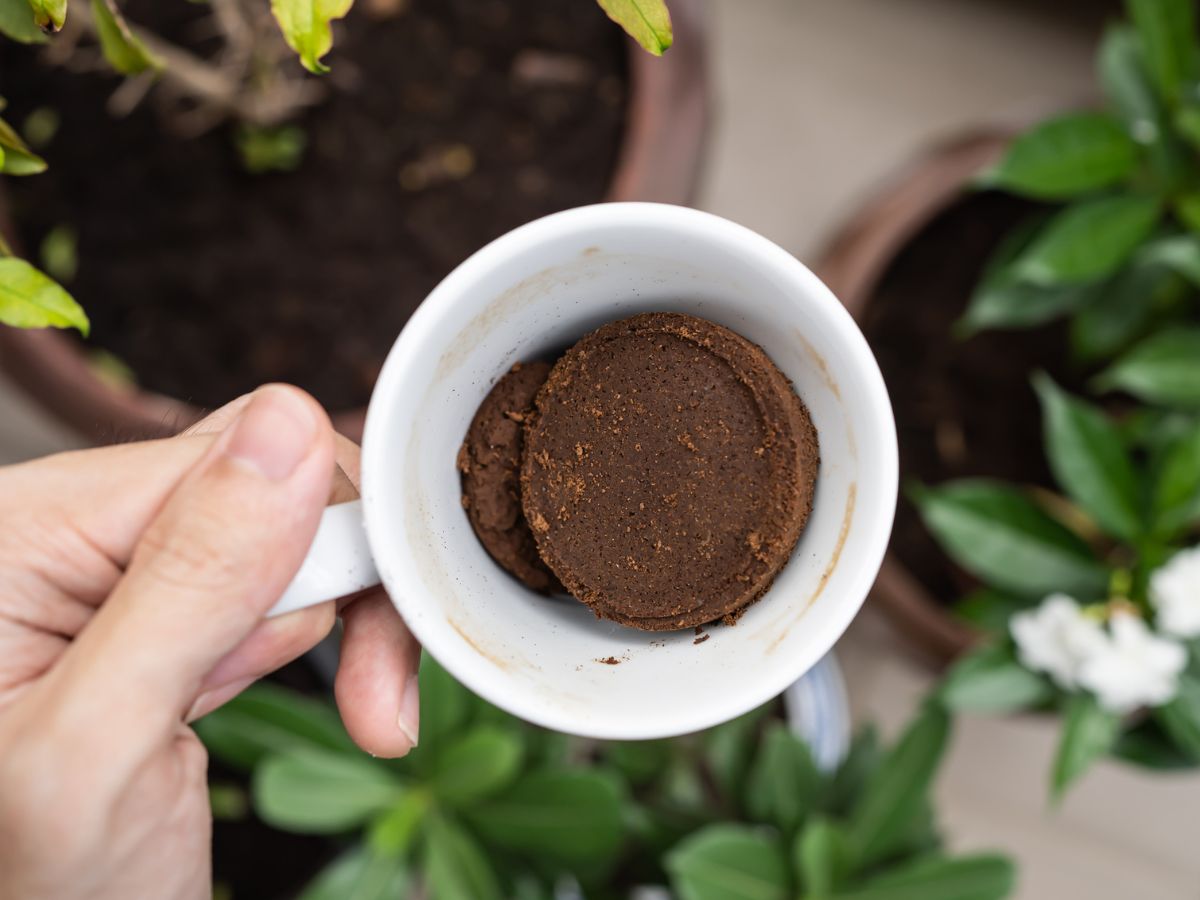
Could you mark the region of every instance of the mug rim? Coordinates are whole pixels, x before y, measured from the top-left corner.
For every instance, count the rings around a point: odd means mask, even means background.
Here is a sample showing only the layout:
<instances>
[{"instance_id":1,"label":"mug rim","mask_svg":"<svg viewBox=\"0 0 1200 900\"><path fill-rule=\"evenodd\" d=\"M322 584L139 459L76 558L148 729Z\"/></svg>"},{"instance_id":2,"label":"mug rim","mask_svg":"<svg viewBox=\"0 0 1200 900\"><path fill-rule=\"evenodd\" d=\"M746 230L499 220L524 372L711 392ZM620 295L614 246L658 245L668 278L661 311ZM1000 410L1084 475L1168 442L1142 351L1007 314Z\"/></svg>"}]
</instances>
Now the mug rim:
<instances>
[{"instance_id":1,"label":"mug rim","mask_svg":"<svg viewBox=\"0 0 1200 900\"><path fill-rule=\"evenodd\" d=\"M779 695L832 648L862 607L881 567L891 533L899 487L899 460L894 415L880 368L857 323L828 287L802 262L765 236L721 216L686 207L647 202L615 202L578 207L545 216L505 233L469 256L434 288L402 329L386 359L368 408L363 443L362 483L367 538L386 588L405 572L387 564L390 548L384 544L384 502L372 492L372 471L395 462L396 453L387 454L385 411L403 385L405 374L438 323L455 314L455 300L504 260L528 252L545 240L627 223L642 228L649 226L678 233L703 232L712 240L737 244L785 278L807 302L818 303L834 327L838 345L850 355L859 380L853 401L864 408L875 432L869 436L880 452L874 500L854 527L867 531L850 583L839 592L847 596L800 644L786 678L760 678L733 711L710 707L679 712L668 728L591 729L582 719L549 712L532 694L520 697L463 674L453 663L457 651L442 645L405 617L415 637L453 676L477 694L528 721L553 729L603 739L649 739L694 732L728 720ZM389 591L389 599L402 617L410 595L430 593L420 584L416 589Z\"/></svg>"}]
</instances>

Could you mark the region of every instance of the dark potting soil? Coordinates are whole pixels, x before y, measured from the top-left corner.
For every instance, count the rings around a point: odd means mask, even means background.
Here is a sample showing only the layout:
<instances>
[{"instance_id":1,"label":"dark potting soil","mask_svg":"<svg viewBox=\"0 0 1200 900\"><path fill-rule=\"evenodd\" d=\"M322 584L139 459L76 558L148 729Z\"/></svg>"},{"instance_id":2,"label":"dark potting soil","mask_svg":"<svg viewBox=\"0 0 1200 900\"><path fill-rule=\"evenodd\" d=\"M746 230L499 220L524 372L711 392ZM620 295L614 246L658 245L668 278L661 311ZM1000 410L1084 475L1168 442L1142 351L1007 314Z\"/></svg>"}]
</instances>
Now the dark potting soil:
<instances>
[{"instance_id":1,"label":"dark potting soil","mask_svg":"<svg viewBox=\"0 0 1200 900\"><path fill-rule=\"evenodd\" d=\"M300 119L309 144L297 172L250 175L239 162L229 125L189 140L170 135L151 99L119 121L104 110L117 78L47 67L33 51L6 44L0 57L0 92L11 104L6 118L19 126L33 109L49 105L61 114L61 127L45 152L51 171L39 177L4 181L24 245L35 249L51 227L70 224L79 235L79 270L68 286L92 318L92 341L126 362L143 386L211 407L271 379L300 383L333 410L364 404L391 342L427 292L464 257L509 229L549 212L602 199L616 160L624 120L627 58L621 32L591 0L410 0L404 13L381 22L357 6L336 32L328 99ZM180 40L197 34L207 6L132 0L124 6L130 19Z\"/></svg>"},{"instance_id":2,"label":"dark potting soil","mask_svg":"<svg viewBox=\"0 0 1200 900\"><path fill-rule=\"evenodd\" d=\"M961 477L988 477L1048 487L1054 484L1042 451L1040 410L1028 378L1040 368L1071 389L1081 390L1080 375L1070 366L1065 328L1061 324L1021 331L989 331L961 341L952 334L989 257L1001 239L1035 208L1027 202L996 194L967 195L933 221L894 260L871 299L862 326L880 364L894 407L897 423L902 477L931 485ZM939 600L952 604L974 584L944 554L923 525L911 501L900 498L890 549Z\"/></svg>"}]
</instances>

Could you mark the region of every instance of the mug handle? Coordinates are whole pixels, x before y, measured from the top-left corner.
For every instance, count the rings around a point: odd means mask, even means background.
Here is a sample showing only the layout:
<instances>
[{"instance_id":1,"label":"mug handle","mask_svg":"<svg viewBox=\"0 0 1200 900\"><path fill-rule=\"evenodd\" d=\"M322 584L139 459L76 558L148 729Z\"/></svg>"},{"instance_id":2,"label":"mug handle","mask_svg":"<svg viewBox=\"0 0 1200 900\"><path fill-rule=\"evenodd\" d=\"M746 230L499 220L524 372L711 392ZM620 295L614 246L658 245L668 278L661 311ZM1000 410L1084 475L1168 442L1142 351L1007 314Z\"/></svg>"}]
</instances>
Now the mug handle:
<instances>
[{"instance_id":1,"label":"mug handle","mask_svg":"<svg viewBox=\"0 0 1200 900\"><path fill-rule=\"evenodd\" d=\"M366 536L361 499L328 507L323 512L316 535L300 569L282 596L267 613L268 617L277 616L349 595L380 584L380 579Z\"/></svg>"}]
</instances>

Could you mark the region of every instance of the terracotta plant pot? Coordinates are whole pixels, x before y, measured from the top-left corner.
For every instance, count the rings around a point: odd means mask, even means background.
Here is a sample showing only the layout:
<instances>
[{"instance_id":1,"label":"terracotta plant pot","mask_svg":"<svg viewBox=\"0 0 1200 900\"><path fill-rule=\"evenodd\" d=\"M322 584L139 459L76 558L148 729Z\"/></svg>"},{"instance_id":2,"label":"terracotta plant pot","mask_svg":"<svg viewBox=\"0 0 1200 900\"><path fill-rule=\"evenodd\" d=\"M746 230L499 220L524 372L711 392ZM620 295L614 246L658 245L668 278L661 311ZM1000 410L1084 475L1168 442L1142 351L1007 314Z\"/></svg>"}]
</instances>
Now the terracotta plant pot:
<instances>
[{"instance_id":1,"label":"terracotta plant pot","mask_svg":"<svg viewBox=\"0 0 1200 900\"><path fill-rule=\"evenodd\" d=\"M686 204L691 198L699 173L708 119L708 85L703 0L675 0L672 5L675 46L661 58L651 57L629 42L629 98L625 134L605 199L613 201L636 200ZM0 326L0 368L51 414L96 443L116 438L168 436L198 419L204 411L186 402L140 389L117 387L98 377L75 340L55 330L19 330ZM354 439L360 438L366 409L331 410L336 428Z\"/></svg>"},{"instance_id":2,"label":"terracotta plant pot","mask_svg":"<svg viewBox=\"0 0 1200 900\"><path fill-rule=\"evenodd\" d=\"M1015 131L998 128L969 134L936 147L904 171L873 198L841 229L819 257L818 272L856 318L862 321L886 272L904 248L930 223L963 196L969 179L1000 156ZM870 598L884 610L901 631L938 664L943 665L971 646L977 637L969 627L951 614L946 598L936 598L892 552L888 553Z\"/></svg>"}]
</instances>

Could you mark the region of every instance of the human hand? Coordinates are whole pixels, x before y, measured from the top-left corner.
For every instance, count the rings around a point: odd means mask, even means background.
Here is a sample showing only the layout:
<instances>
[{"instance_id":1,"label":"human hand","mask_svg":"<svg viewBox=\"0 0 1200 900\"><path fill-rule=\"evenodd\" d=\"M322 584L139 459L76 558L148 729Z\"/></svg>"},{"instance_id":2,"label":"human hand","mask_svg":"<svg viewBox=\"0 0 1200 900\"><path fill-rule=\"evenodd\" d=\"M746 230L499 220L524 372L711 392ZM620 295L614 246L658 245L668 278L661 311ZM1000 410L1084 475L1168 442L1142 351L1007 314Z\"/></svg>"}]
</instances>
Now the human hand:
<instances>
[{"instance_id":1,"label":"human hand","mask_svg":"<svg viewBox=\"0 0 1200 900\"><path fill-rule=\"evenodd\" d=\"M303 653L330 631L336 611L330 603L265 621L261 617L284 590L305 556L327 498L351 499L358 474L357 448L335 435L323 410L297 389L272 386L234 402L180 438L70 453L0 470L0 898L210 897L210 820L206 788L206 753L187 723L227 701L256 679ZM419 650L381 591L374 591L344 604L344 647L335 692L350 735L365 749L383 756L402 756L416 743L416 672Z\"/></svg>"}]
</instances>

